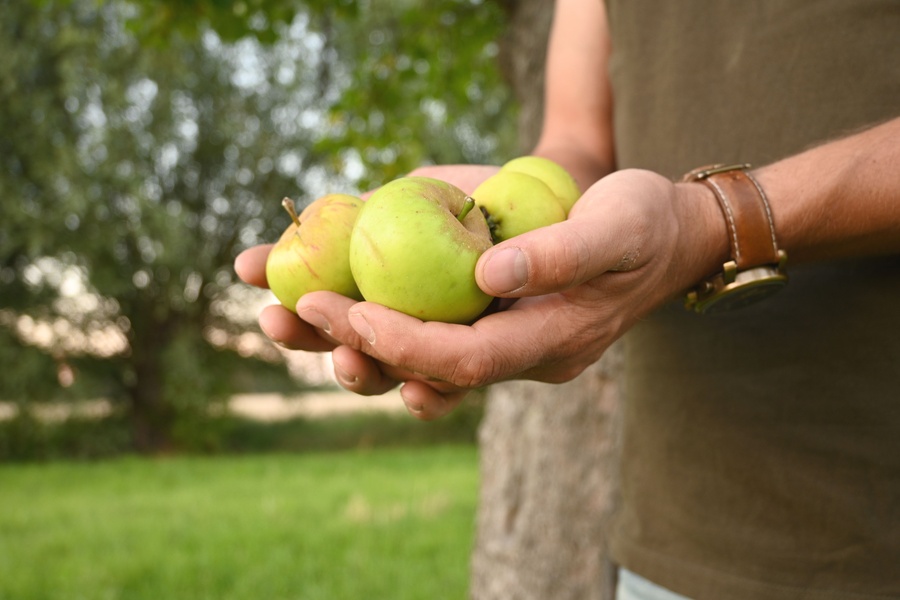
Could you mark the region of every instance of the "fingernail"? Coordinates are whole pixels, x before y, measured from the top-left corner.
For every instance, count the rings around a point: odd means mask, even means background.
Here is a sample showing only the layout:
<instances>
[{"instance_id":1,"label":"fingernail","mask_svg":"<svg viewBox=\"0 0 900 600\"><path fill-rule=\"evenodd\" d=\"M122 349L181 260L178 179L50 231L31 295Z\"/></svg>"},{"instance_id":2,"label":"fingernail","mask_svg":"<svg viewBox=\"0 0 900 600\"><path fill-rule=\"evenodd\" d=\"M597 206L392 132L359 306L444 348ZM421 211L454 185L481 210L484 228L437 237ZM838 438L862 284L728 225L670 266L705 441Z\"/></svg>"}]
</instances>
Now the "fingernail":
<instances>
[{"instance_id":1,"label":"fingernail","mask_svg":"<svg viewBox=\"0 0 900 600\"><path fill-rule=\"evenodd\" d=\"M331 328L330 324L327 320L321 313L314 309L308 308L298 312L299 317L308 323L330 334Z\"/></svg>"},{"instance_id":2,"label":"fingernail","mask_svg":"<svg viewBox=\"0 0 900 600\"><path fill-rule=\"evenodd\" d=\"M358 382L358 378L351 375L335 363L334 368L335 375L339 381L344 387L353 385Z\"/></svg>"},{"instance_id":3,"label":"fingernail","mask_svg":"<svg viewBox=\"0 0 900 600\"><path fill-rule=\"evenodd\" d=\"M490 257L483 271L484 282L490 290L496 293L507 293L523 287L527 282L528 271L527 266L527 260L523 252L517 248L506 248L497 252Z\"/></svg>"},{"instance_id":4,"label":"fingernail","mask_svg":"<svg viewBox=\"0 0 900 600\"><path fill-rule=\"evenodd\" d=\"M418 415L424 413L424 406L420 403L407 399L403 394L403 390L401 387L401 397L407 409L411 414Z\"/></svg>"},{"instance_id":5,"label":"fingernail","mask_svg":"<svg viewBox=\"0 0 900 600\"><path fill-rule=\"evenodd\" d=\"M357 312L350 312L348 317L351 327L371 345L375 345L375 333L363 315Z\"/></svg>"}]
</instances>

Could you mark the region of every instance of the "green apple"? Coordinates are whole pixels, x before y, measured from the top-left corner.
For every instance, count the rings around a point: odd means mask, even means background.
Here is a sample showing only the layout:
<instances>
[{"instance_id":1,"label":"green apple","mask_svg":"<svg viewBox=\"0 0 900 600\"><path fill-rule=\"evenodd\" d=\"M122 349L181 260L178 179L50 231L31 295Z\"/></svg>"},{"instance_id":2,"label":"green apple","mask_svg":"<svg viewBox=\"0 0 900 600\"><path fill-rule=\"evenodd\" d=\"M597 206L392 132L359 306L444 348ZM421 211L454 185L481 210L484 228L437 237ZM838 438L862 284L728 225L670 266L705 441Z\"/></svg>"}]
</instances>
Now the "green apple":
<instances>
[{"instance_id":1,"label":"green apple","mask_svg":"<svg viewBox=\"0 0 900 600\"><path fill-rule=\"evenodd\" d=\"M478 206L486 212L494 241L498 243L534 229L566 220L566 212L551 189L538 178L515 171L502 169L483 182L475 189L472 195Z\"/></svg>"},{"instance_id":2,"label":"green apple","mask_svg":"<svg viewBox=\"0 0 900 600\"><path fill-rule=\"evenodd\" d=\"M504 164L500 169L528 174L541 180L555 193L560 203L568 214L575 202L579 199L581 192L578 185L566 169L554 161L541 157L529 155L515 158Z\"/></svg>"},{"instance_id":3,"label":"green apple","mask_svg":"<svg viewBox=\"0 0 900 600\"><path fill-rule=\"evenodd\" d=\"M381 187L365 202L352 231L350 242L350 268L364 298L426 321L469 323L486 309L492 298L479 288L475 280L475 266L480 255L492 245L489 228L481 211L474 209L474 201L452 184L427 177L401 177Z\"/></svg>"},{"instance_id":4,"label":"green apple","mask_svg":"<svg viewBox=\"0 0 900 600\"><path fill-rule=\"evenodd\" d=\"M298 217L293 202L287 197L281 202L293 220L269 254L266 265L266 277L271 290L282 305L293 311L299 298L307 292L325 290L332 291L357 299L363 299L351 273L349 263L349 245L352 228L363 203L359 198L344 194L328 194L316 200L306 207Z\"/></svg>"}]
</instances>

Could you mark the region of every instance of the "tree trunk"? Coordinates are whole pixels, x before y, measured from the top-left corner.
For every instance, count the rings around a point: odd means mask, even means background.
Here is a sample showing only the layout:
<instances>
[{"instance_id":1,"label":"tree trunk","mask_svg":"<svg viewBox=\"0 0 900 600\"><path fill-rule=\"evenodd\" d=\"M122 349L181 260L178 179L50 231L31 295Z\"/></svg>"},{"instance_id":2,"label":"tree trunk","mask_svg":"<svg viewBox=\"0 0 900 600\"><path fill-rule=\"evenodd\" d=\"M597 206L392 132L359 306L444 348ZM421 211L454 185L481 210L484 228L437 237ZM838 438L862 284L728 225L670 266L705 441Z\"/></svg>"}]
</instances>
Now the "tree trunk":
<instances>
[{"instance_id":1,"label":"tree trunk","mask_svg":"<svg viewBox=\"0 0 900 600\"><path fill-rule=\"evenodd\" d=\"M615 497L616 408L621 394L621 348L615 344L602 359L573 381L559 386L524 381L499 384L489 390L486 414L480 430L481 482L476 541L471 564L471 597L475 600L604 600L612 598L615 577L607 553L604 531ZM521 0L510 4L510 29L500 57L521 105L519 125L523 153L536 143L542 111L544 59L553 3L542 0Z\"/></svg>"},{"instance_id":2,"label":"tree trunk","mask_svg":"<svg viewBox=\"0 0 900 600\"><path fill-rule=\"evenodd\" d=\"M487 412L479 434L481 453L481 487L476 544L472 561L471 596L478 600L539 600L601 600L611 598L614 579L607 556L604 531L613 500L615 437L615 408L618 402L621 354L614 350L572 382L558 386L531 382L513 382L495 386L489 393Z\"/></svg>"},{"instance_id":3,"label":"tree trunk","mask_svg":"<svg viewBox=\"0 0 900 600\"><path fill-rule=\"evenodd\" d=\"M129 418L134 449L141 454L160 454L172 450L172 429L175 418L174 408L164 395L164 377L163 352L170 342L175 325L170 321L151 318L152 310L147 306L147 310L134 312L143 315L143 319L133 319L129 338L130 354L128 359L131 375L126 387L129 403Z\"/></svg>"},{"instance_id":4,"label":"tree trunk","mask_svg":"<svg viewBox=\"0 0 900 600\"><path fill-rule=\"evenodd\" d=\"M130 408L130 420L132 431L132 442L135 450L142 454L160 454L172 449L172 441L170 435L174 418L172 407L167 404L163 396L162 385L163 372L161 362L158 357L146 356L135 363L135 384L128 389Z\"/></svg>"}]
</instances>

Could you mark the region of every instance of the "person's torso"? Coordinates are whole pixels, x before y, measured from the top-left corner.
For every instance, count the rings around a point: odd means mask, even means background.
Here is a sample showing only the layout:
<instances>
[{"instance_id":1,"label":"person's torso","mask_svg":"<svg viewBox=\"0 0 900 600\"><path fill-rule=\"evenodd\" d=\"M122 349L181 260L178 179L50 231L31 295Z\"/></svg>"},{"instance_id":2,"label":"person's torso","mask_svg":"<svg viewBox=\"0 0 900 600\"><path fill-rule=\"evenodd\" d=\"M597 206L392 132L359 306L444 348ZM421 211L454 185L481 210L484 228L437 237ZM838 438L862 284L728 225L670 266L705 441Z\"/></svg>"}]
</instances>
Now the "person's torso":
<instances>
[{"instance_id":1,"label":"person's torso","mask_svg":"<svg viewBox=\"0 0 900 600\"><path fill-rule=\"evenodd\" d=\"M626 337L627 365L622 480L623 503L614 538L615 557L644 576L687 595L717 598L827 598L900 597L900 256L789 267L790 285L771 300L727 314L701 317L671 304L640 324ZM613 84L617 166L648 168L673 178L695 167L712 163L748 162L761 165L900 114L900 2L883 0L679 2L608 0L613 44L610 75Z\"/></svg>"}]
</instances>

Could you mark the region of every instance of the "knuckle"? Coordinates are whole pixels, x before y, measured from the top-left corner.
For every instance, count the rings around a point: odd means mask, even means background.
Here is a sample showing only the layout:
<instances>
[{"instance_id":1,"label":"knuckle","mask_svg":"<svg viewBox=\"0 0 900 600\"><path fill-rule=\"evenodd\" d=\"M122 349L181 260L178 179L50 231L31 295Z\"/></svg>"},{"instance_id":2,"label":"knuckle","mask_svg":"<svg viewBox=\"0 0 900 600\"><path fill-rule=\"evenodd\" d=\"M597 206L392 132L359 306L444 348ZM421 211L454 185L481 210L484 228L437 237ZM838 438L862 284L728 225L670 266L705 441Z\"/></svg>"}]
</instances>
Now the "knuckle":
<instances>
[{"instance_id":1,"label":"knuckle","mask_svg":"<svg viewBox=\"0 0 900 600\"><path fill-rule=\"evenodd\" d=\"M570 239L570 243L565 246L566 250L565 260L574 267L569 269L569 278L563 282L567 287L575 284L588 278L591 268L592 249L591 242L578 232L574 232Z\"/></svg>"},{"instance_id":2,"label":"knuckle","mask_svg":"<svg viewBox=\"0 0 900 600\"><path fill-rule=\"evenodd\" d=\"M453 367L449 381L454 385L466 389L472 389L479 388L494 382L499 378L500 369L498 367L498 362L490 351L479 350L468 354Z\"/></svg>"},{"instance_id":3,"label":"knuckle","mask_svg":"<svg viewBox=\"0 0 900 600\"><path fill-rule=\"evenodd\" d=\"M553 243L544 245L537 273L545 283L547 288L556 290L567 289L583 281L590 269L591 247L591 242L587 239L577 230L573 229L553 239Z\"/></svg>"}]
</instances>

